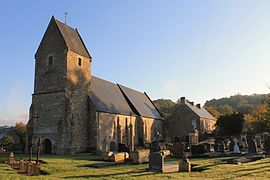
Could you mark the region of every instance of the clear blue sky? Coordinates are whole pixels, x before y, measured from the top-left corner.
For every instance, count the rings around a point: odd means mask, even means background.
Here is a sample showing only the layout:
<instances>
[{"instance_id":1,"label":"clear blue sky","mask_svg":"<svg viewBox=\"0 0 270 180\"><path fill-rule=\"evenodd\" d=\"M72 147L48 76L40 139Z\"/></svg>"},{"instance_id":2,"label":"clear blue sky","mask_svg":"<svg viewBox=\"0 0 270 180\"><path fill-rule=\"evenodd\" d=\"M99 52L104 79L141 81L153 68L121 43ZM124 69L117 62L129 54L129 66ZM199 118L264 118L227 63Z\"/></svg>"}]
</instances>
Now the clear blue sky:
<instances>
[{"instance_id":1,"label":"clear blue sky","mask_svg":"<svg viewBox=\"0 0 270 180\"><path fill-rule=\"evenodd\" d=\"M14 124L16 120L27 122L29 108L33 91L34 65L34 55L52 15L63 21L65 11L69 12L67 23L71 26L78 28L88 49L93 57L92 70L93 75L142 91L146 91L152 99L163 98L169 98L175 101L182 95L195 102L203 104L206 100L237 94L269 93L267 87L270 83L270 1L238 0L210 1L193 0L189 1L173 0L166 1L162 0L133 0L128 1L94 0L89 1L53 0L40 1L34 0L23 1L19 0L1 1L0 22L0 43L1 57L0 86L0 125L7 124Z\"/></svg>"}]
</instances>

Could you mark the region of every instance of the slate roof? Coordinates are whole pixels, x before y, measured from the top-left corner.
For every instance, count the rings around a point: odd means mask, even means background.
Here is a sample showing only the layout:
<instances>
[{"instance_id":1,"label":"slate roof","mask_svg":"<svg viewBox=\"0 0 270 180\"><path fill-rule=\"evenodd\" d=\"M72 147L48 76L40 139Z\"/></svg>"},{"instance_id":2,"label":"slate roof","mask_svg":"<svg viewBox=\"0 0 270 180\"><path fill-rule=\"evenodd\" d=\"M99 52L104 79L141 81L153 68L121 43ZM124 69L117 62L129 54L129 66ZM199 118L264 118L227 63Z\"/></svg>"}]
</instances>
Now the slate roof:
<instances>
[{"instance_id":1,"label":"slate roof","mask_svg":"<svg viewBox=\"0 0 270 180\"><path fill-rule=\"evenodd\" d=\"M162 119L162 118L150 99L147 95L146 93L142 93L140 92L129 88L121 85L119 85L120 88L126 97L127 99L133 106L139 114L140 115L146 117L148 117L158 119Z\"/></svg>"},{"instance_id":2,"label":"slate roof","mask_svg":"<svg viewBox=\"0 0 270 180\"><path fill-rule=\"evenodd\" d=\"M77 53L90 59L91 59L91 57L80 35L77 29L75 29L65 24L58 20L53 17L52 16L52 20L54 20L61 33L68 48L73 51Z\"/></svg>"},{"instance_id":3,"label":"slate roof","mask_svg":"<svg viewBox=\"0 0 270 180\"><path fill-rule=\"evenodd\" d=\"M215 120L217 119L214 117L204 108L203 107L199 108L195 106L194 106L188 102L184 103L194 112L195 112L199 117L204 118Z\"/></svg>"},{"instance_id":4,"label":"slate roof","mask_svg":"<svg viewBox=\"0 0 270 180\"><path fill-rule=\"evenodd\" d=\"M129 114L134 114L131 108L122 93L117 85L111 82L92 76L91 79L90 92L89 96L92 101L96 107L98 111L105 112L120 114L131 115Z\"/></svg>"}]
</instances>

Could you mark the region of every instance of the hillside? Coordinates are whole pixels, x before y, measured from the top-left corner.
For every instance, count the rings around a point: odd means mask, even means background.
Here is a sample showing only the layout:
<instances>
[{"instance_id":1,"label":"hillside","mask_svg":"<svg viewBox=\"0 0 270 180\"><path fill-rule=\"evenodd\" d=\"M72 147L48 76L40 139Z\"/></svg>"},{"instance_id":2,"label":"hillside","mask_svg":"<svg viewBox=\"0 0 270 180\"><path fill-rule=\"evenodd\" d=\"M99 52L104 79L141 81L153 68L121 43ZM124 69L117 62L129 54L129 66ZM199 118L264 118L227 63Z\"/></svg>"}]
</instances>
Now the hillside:
<instances>
[{"instance_id":1,"label":"hillside","mask_svg":"<svg viewBox=\"0 0 270 180\"><path fill-rule=\"evenodd\" d=\"M209 108L213 108L222 114L229 114L235 111L235 112L239 112L244 114L248 114L259 105L264 103L266 99L267 95L268 94L263 94L243 95L238 95L240 94L232 96L218 99L214 99L207 101L206 102L204 106L208 109Z\"/></svg>"},{"instance_id":2,"label":"hillside","mask_svg":"<svg viewBox=\"0 0 270 180\"><path fill-rule=\"evenodd\" d=\"M153 101L154 104L162 114L165 117L163 118L167 118L170 114L171 115L174 110L176 103L169 99L158 99Z\"/></svg>"}]
</instances>

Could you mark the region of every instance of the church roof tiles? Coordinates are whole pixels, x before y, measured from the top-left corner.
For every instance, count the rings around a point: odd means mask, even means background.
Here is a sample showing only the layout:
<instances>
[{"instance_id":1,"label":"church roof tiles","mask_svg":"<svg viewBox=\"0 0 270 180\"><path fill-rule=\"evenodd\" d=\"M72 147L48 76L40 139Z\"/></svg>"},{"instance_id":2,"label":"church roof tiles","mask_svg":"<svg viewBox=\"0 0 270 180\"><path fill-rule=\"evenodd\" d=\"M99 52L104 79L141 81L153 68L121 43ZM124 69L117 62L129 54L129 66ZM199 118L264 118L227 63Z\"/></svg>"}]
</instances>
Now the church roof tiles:
<instances>
[{"instance_id":1,"label":"church roof tiles","mask_svg":"<svg viewBox=\"0 0 270 180\"><path fill-rule=\"evenodd\" d=\"M142 93L138 91L128 88L124 86L120 85L92 76L91 79L90 92L89 97L96 107L98 111L112 113L129 115L134 114L141 116L146 117L157 119L162 119L159 113L146 93Z\"/></svg>"},{"instance_id":2,"label":"church roof tiles","mask_svg":"<svg viewBox=\"0 0 270 180\"><path fill-rule=\"evenodd\" d=\"M90 59L91 59L91 57L80 35L77 29L75 29L62 22L58 20L53 17L52 16L52 20L56 23L58 28L62 35L67 46L70 50L75 52Z\"/></svg>"}]
</instances>

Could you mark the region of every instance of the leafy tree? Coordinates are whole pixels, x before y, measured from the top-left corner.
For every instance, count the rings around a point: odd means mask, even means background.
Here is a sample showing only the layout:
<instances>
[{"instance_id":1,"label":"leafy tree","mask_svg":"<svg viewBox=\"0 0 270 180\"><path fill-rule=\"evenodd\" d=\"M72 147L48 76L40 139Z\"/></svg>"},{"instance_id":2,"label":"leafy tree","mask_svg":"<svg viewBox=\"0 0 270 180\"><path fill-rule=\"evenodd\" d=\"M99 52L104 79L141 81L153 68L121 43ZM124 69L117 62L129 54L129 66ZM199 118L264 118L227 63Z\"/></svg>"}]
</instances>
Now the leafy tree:
<instances>
[{"instance_id":1,"label":"leafy tree","mask_svg":"<svg viewBox=\"0 0 270 180\"><path fill-rule=\"evenodd\" d=\"M4 136L1 141L3 143L1 144L8 145L14 145L15 144L15 140L14 139L12 136L7 134L7 135Z\"/></svg>"},{"instance_id":2,"label":"leafy tree","mask_svg":"<svg viewBox=\"0 0 270 180\"><path fill-rule=\"evenodd\" d=\"M228 115L224 115L218 118L217 123L216 121L217 132L218 134L223 135L236 135L241 133L243 128L244 122L244 118L243 114L239 113L235 113Z\"/></svg>"},{"instance_id":3,"label":"leafy tree","mask_svg":"<svg viewBox=\"0 0 270 180\"><path fill-rule=\"evenodd\" d=\"M210 107L206 107L206 110L212 115L216 118L218 119L221 115L221 114L215 107L211 106Z\"/></svg>"},{"instance_id":4,"label":"leafy tree","mask_svg":"<svg viewBox=\"0 0 270 180\"><path fill-rule=\"evenodd\" d=\"M164 118L165 118L171 115L173 112L176 106L176 105L177 104L172 101L168 99L157 99L159 100L154 100L153 102L154 104L161 113L163 114Z\"/></svg>"},{"instance_id":5,"label":"leafy tree","mask_svg":"<svg viewBox=\"0 0 270 180\"><path fill-rule=\"evenodd\" d=\"M26 124L25 124L22 122L17 122L15 126L15 127L12 128L13 132L18 135L18 136L20 139L20 141L22 153L24 153L24 149L26 142Z\"/></svg>"}]
</instances>

